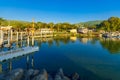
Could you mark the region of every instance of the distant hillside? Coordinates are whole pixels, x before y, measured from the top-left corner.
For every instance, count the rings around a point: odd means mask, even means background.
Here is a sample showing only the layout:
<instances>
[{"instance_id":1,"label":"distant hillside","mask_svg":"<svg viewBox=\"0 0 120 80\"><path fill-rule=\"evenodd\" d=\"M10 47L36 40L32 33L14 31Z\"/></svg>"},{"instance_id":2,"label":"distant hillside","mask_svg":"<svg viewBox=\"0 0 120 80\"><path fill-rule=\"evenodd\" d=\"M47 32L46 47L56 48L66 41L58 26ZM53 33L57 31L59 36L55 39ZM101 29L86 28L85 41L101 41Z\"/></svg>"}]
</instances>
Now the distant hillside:
<instances>
[{"instance_id":1,"label":"distant hillside","mask_svg":"<svg viewBox=\"0 0 120 80\"><path fill-rule=\"evenodd\" d=\"M94 25L101 24L99 23L103 22L103 20L95 20L97 21L93 21L81 22L77 24L83 24L91 26Z\"/></svg>"},{"instance_id":2,"label":"distant hillside","mask_svg":"<svg viewBox=\"0 0 120 80\"><path fill-rule=\"evenodd\" d=\"M96 25L101 23L102 21L103 20L99 21L101 20L97 20L95 21L91 21L85 22L82 24L92 25Z\"/></svg>"}]
</instances>

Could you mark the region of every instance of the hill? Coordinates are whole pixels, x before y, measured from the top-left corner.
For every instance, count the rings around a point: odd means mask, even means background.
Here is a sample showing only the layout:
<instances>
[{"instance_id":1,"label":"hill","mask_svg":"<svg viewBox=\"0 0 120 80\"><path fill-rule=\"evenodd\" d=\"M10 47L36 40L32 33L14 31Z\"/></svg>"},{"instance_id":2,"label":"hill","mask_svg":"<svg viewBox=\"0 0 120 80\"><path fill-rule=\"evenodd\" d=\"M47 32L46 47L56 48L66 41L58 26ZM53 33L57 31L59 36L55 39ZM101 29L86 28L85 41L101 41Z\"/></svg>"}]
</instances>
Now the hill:
<instances>
[{"instance_id":1,"label":"hill","mask_svg":"<svg viewBox=\"0 0 120 80\"><path fill-rule=\"evenodd\" d=\"M101 24L99 23L103 22L103 20L97 20L93 21L90 21L77 23L79 25L86 25L91 26Z\"/></svg>"}]
</instances>

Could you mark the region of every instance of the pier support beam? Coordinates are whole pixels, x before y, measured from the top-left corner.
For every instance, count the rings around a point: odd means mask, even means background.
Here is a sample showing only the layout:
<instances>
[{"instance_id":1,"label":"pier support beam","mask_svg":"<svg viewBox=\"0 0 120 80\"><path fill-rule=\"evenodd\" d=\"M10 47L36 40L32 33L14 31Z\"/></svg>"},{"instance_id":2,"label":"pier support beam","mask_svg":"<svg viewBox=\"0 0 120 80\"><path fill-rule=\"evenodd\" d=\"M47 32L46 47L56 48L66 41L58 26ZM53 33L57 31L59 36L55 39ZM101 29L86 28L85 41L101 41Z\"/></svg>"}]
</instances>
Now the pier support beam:
<instances>
[{"instance_id":1,"label":"pier support beam","mask_svg":"<svg viewBox=\"0 0 120 80\"><path fill-rule=\"evenodd\" d=\"M0 34L1 34L0 40L1 44L3 43L3 39L4 35L2 30L0 30Z\"/></svg>"},{"instance_id":2,"label":"pier support beam","mask_svg":"<svg viewBox=\"0 0 120 80\"><path fill-rule=\"evenodd\" d=\"M28 47L29 45L29 37L28 35L27 42Z\"/></svg>"},{"instance_id":3,"label":"pier support beam","mask_svg":"<svg viewBox=\"0 0 120 80\"><path fill-rule=\"evenodd\" d=\"M13 31L11 29L11 40L12 42L13 35Z\"/></svg>"},{"instance_id":4,"label":"pier support beam","mask_svg":"<svg viewBox=\"0 0 120 80\"><path fill-rule=\"evenodd\" d=\"M2 64L0 64L0 73L2 73Z\"/></svg>"},{"instance_id":5,"label":"pier support beam","mask_svg":"<svg viewBox=\"0 0 120 80\"><path fill-rule=\"evenodd\" d=\"M21 31L21 41L23 38L23 33Z\"/></svg>"},{"instance_id":6,"label":"pier support beam","mask_svg":"<svg viewBox=\"0 0 120 80\"><path fill-rule=\"evenodd\" d=\"M17 31L17 36L16 41L18 41L18 33Z\"/></svg>"},{"instance_id":7,"label":"pier support beam","mask_svg":"<svg viewBox=\"0 0 120 80\"><path fill-rule=\"evenodd\" d=\"M26 65L28 66L26 66L28 71L29 67L29 56L27 54L27 60Z\"/></svg>"},{"instance_id":8,"label":"pier support beam","mask_svg":"<svg viewBox=\"0 0 120 80\"><path fill-rule=\"evenodd\" d=\"M10 31L8 29L8 45L10 45Z\"/></svg>"},{"instance_id":9,"label":"pier support beam","mask_svg":"<svg viewBox=\"0 0 120 80\"><path fill-rule=\"evenodd\" d=\"M34 54L32 54L32 58L31 63L32 68L34 68Z\"/></svg>"},{"instance_id":10,"label":"pier support beam","mask_svg":"<svg viewBox=\"0 0 120 80\"><path fill-rule=\"evenodd\" d=\"M12 62L11 59L8 63L8 68L10 72L12 69Z\"/></svg>"},{"instance_id":11,"label":"pier support beam","mask_svg":"<svg viewBox=\"0 0 120 80\"><path fill-rule=\"evenodd\" d=\"M22 48L22 44L23 40L22 42L23 36L21 31L21 46Z\"/></svg>"},{"instance_id":12,"label":"pier support beam","mask_svg":"<svg viewBox=\"0 0 120 80\"><path fill-rule=\"evenodd\" d=\"M32 36L32 46L34 46L34 36Z\"/></svg>"}]
</instances>

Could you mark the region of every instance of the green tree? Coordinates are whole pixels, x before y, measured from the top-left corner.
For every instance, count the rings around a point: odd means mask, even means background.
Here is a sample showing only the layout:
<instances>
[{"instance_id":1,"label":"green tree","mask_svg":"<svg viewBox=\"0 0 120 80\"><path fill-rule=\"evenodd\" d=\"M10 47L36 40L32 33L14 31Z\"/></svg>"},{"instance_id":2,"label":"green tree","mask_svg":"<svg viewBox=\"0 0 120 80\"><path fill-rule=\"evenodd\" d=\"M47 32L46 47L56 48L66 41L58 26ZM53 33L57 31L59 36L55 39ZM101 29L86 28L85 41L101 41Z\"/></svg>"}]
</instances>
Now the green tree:
<instances>
[{"instance_id":1,"label":"green tree","mask_svg":"<svg viewBox=\"0 0 120 80\"><path fill-rule=\"evenodd\" d=\"M120 18L116 17L110 17L109 19L104 21L99 25L98 24L98 28L103 29L107 31L119 31L120 29Z\"/></svg>"},{"instance_id":2,"label":"green tree","mask_svg":"<svg viewBox=\"0 0 120 80\"><path fill-rule=\"evenodd\" d=\"M49 28L52 29L54 28L54 23L52 22L50 23L48 23Z\"/></svg>"}]
</instances>

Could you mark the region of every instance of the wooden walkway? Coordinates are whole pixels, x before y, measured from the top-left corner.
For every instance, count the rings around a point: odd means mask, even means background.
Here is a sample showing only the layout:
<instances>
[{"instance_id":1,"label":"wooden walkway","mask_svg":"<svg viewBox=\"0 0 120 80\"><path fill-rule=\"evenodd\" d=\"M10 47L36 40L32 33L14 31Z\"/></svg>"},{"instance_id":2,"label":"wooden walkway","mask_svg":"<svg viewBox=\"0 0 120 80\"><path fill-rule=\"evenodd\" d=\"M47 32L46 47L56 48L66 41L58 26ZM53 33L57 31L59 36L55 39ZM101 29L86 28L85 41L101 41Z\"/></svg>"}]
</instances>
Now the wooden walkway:
<instances>
[{"instance_id":1,"label":"wooden walkway","mask_svg":"<svg viewBox=\"0 0 120 80\"><path fill-rule=\"evenodd\" d=\"M19 48L15 50L12 50L8 51L0 52L0 62L11 59L17 57L21 56L34 52L39 51L39 47L35 46L37 47L35 47L27 46L29 47Z\"/></svg>"}]
</instances>

